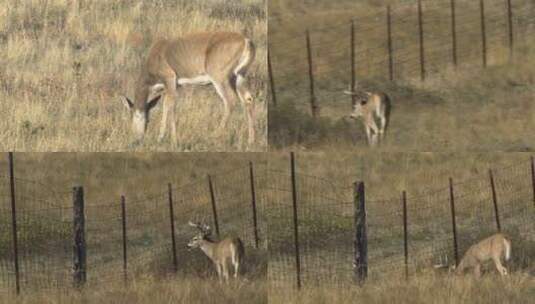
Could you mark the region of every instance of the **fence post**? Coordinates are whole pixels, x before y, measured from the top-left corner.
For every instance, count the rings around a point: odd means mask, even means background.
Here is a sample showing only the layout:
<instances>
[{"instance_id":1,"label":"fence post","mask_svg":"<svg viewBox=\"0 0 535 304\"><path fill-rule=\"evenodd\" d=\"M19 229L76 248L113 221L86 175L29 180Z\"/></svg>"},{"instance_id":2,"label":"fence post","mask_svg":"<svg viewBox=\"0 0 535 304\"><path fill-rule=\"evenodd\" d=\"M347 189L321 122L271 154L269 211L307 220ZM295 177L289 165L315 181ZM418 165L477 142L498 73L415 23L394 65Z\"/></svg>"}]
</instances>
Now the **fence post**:
<instances>
[{"instance_id":1,"label":"fence post","mask_svg":"<svg viewBox=\"0 0 535 304\"><path fill-rule=\"evenodd\" d=\"M73 266L73 278L75 287L82 287L86 281L86 253L85 230L84 200L84 194L83 187L78 186L73 188L73 212L74 216L73 221L74 227Z\"/></svg>"},{"instance_id":2,"label":"fence post","mask_svg":"<svg viewBox=\"0 0 535 304\"><path fill-rule=\"evenodd\" d=\"M121 209L122 227L122 231L123 259L123 279L125 284L126 284L128 279L127 270L127 240L126 219L126 204L125 197L123 194L121 197Z\"/></svg>"},{"instance_id":3,"label":"fence post","mask_svg":"<svg viewBox=\"0 0 535 304\"><path fill-rule=\"evenodd\" d=\"M169 205L170 223L171 234L172 248L172 255L174 271L176 273L178 269L177 258L176 246L175 229L175 222L174 213L173 202L172 187L171 183L168 183L168 201Z\"/></svg>"},{"instance_id":4,"label":"fence post","mask_svg":"<svg viewBox=\"0 0 535 304\"><path fill-rule=\"evenodd\" d=\"M507 0L507 5L508 15L507 13L508 21L509 41L510 54L509 56L511 61L513 59L514 47L514 37L513 20L513 16L512 9L511 0Z\"/></svg>"},{"instance_id":5,"label":"fence post","mask_svg":"<svg viewBox=\"0 0 535 304\"><path fill-rule=\"evenodd\" d=\"M313 117L316 118L318 113L318 107L316 102L315 89L314 82L313 67L312 56L310 39L310 35L308 29L306 31L306 45L307 49L308 69L310 88L310 98L311 112Z\"/></svg>"},{"instance_id":6,"label":"fence post","mask_svg":"<svg viewBox=\"0 0 535 304\"><path fill-rule=\"evenodd\" d=\"M455 265L457 266L459 262L458 257L458 244L457 239L456 218L455 207L454 196L454 192L452 179L450 176L449 180L450 204L451 211L452 227L453 238L454 252Z\"/></svg>"},{"instance_id":7,"label":"fence post","mask_svg":"<svg viewBox=\"0 0 535 304\"><path fill-rule=\"evenodd\" d=\"M20 276L19 271L18 248L18 237L16 209L15 183L14 176L14 170L13 151L8 153L9 166L10 188L11 207L12 219L12 234L13 248L15 275L16 295L20 294Z\"/></svg>"},{"instance_id":8,"label":"fence post","mask_svg":"<svg viewBox=\"0 0 535 304\"><path fill-rule=\"evenodd\" d=\"M368 264L367 263L367 231L365 197L365 187L363 182L356 182L354 185L354 219L355 225L354 254L354 273L357 284L362 285L365 281L367 277Z\"/></svg>"},{"instance_id":9,"label":"fence post","mask_svg":"<svg viewBox=\"0 0 535 304\"><path fill-rule=\"evenodd\" d=\"M497 198L495 186L494 178L492 169L489 169L489 174L491 189L492 193L492 197L494 208L495 214L495 218L498 232L501 232L501 226L500 222L499 211L498 207Z\"/></svg>"},{"instance_id":10,"label":"fence post","mask_svg":"<svg viewBox=\"0 0 535 304\"><path fill-rule=\"evenodd\" d=\"M210 175L208 175L209 188L211 200L212 209L213 213L213 219L217 237L219 238L220 234L219 230L218 217L216 203L215 195L213 186L212 179Z\"/></svg>"},{"instance_id":11,"label":"fence post","mask_svg":"<svg viewBox=\"0 0 535 304\"><path fill-rule=\"evenodd\" d=\"M457 54L457 39L456 18L456 0L451 0L451 17L452 45L452 56L454 67L457 68L458 61Z\"/></svg>"},{"instance_id":12,"label":"fence post","mask_svg":"<svg viewBox=\"0 0 535 304\"><path fill-rule=\"evenodd\" d=\"M387 42L389 58L389 80L392 81L394 80L394 72L393 70L394 66L393 59L393 50L392 37L391 6L387 4Z\"/></svg>"},{"instance_id":13,"label":"fence post","mask_svg":"<svg viewBox=\"0 0 535 304\"><path fill-rule=\"evenodd\" d=\"M487 68L487 49L486 32L485 11L484 0L480 0L480 4L481 24L482 44L482 53L483 67Z\"/></svg>"},{"instance_id":14,"label":"fence post","mask_svg":"<svg viewBox=\"0 0 535 304\"><path fill-rule=\"evenodd\" d=\"M259 248L259 243L258 230L256 202L256 194L255 187L254 172L253 163L249 162L250 179L251 193L251 199L253 216L254 240L255 248Z\"/></svg>"},{"instance_id":15,"label":"fence post","mask_svg":"<svg viewBox=\"0 0 535 304\"><path fill-rule=\"evenodd\" d=\"M297 288L300 289L301 287L301 272L300 255L299 244L298 221L297 198L296 174L295 163L295 159L294 152L291 152L290 157L291 155L291 176L292 192L293 214L294 234L295 254L296 270L296 274Z\"/></svg>"},{"instance_id":16,"label":"fence post","mask_svg":"<svg viewBox=\"0 0 535 304\"><path fill-rule=\"evenodd\" d=\"M406 191L403 191L402 194L403 214L403 218L404 238L404 253L405 261L404 259L405 267L405 277L407 281L409 276L408 265L408 234L407 213L407 208Z\"/></svg>"},{"instance_id":17,"label":"fence post","mask_svg":"<svg viewBox=\"0 0 535 304\"><path fill-rule=\"evenodd\" d=\"M355 26L353 18L351 21L350 28L350 71L351 75L350 76L351 82L350 89L351 91L355 89L356 81L356 70L355 66L356 62L355 53ZM350 96L351 100L352 104L353 104L355 100L355 95Z\"/></svg>"},{"instance_id":18,"label":"fence post","mask_svg":"<svg viewBox=\"0 0 535 304\"><path fill-rule=\"evenodd\" d=\"M418 0L418 17L420 48L420 59L421 77L421 81L425 81L426 74L425 65L425 55L424 38L423 19L422 0Z\"/></svg>"},{"instance_id":19,"label":"fence post","mask_svg":"<svg viewBox=\"0 0 535 304\"><path fill-rule=\"evenodd\" d=\"M535 206L535 160L533 156L531 156L531 173L533 194L533 198L534 208Z\"/></svg>"},{"instance_id":20,"label":"fence post","mask_svg":"<svg viewBox=\"0 0 535 304\"><path fill-rule=\"evenodd\" d=\"M272 65L270 57L269 46L268 49L267 53L268 61L268 73L269 77L271 94L273 104L276 108L277 104L276 92L275 87L273 73L272 69Z\"/></svg>"}]
</instances>

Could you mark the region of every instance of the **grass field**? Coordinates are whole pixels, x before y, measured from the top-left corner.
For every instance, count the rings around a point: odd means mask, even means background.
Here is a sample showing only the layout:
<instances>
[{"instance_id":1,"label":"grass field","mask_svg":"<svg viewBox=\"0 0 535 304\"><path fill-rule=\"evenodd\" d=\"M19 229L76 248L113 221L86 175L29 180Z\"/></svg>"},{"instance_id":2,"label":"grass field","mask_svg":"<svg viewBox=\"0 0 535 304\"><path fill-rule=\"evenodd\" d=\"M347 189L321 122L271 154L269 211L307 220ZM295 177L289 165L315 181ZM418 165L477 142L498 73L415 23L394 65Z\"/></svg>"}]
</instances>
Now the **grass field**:
<instances>
[{"instance_id":1,"label":"grass field","mask_svg":"<svg viewBox=\"0 0 535 304\"><path fill-rule=\"evenodd\" d=\"M390 95L392 101L391 118L385 142L380 149L384 151L413 151L430 152L453 151L533 151L533 97L534 80L532 30L533 8L527 1L513 1L513 11L519 19L514 21L514 34L516 38L514 61L508 62L507 29L503 1L486 1L487 55L488 69L482 70L481 32L479 20L479 7L475 1L457 1L458 52L459 64L456 71L452 64L449 1L423 1L424 21L425 58L427 65L427 81L420 83L419 48L415 1L324 1L292 2L270 1L270 51L278 102L278 107L269 106L269 140L271 149L326 150L366 149L364 130L361 121L351 121L346 118L351 110L350 99L341 93L349 85L349 19L354 18L356 25L356 77L363 88L370 90L381 90ZM307 66L304 31L308 28L311 34L313 67L320 117L314 121L310 115ZM394 82L387 81L388 61L386 42L385 3L392 3L394 66Z\"/></svg>"},{"instance_id":2,"label":"grass field","mask_svg":"<svg viewBox=\"0 0 535 304\"><path fill-rule=\"evenodd\" d=\"M267 30L265 0L224 1L207 0L199 1L139 1L135 3L122 1L89 1L75 2L62 0L32 1L6 1L0 10L0 64L5 67L0 73L1 127L0 138L2 150L31 151L218 151L266 150L266 128L267 112L264 89ZM173 38L191 32L224 30L240 32L251 38L257 47L257 57L249 73L249 82L256 99L256 122L257 142L251 147L246 147L246 122L241 105L237 105L232 112L228 127L220 132L215 132L222 113L222 105L213 88L185 88L176 104L177 114L178 146L174 146L169 138L159 144L156 139L161 112L159 105L150 122L146 139L142 144L135 144L130 132L131 118L120 99L121 94L133 98L138 71L152 41L159 37Z\"/></svg>"}]
</instances>

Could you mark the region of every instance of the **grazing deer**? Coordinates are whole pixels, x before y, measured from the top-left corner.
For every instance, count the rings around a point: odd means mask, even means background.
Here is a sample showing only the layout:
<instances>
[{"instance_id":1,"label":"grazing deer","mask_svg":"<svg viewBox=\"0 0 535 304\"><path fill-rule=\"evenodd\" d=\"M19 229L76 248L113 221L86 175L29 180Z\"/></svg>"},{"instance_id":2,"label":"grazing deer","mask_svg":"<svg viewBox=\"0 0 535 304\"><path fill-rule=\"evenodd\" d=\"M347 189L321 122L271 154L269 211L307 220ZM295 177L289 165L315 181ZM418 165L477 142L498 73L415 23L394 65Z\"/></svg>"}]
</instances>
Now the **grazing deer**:
<instances>
[{"instance_id":1,"label":"grazing deer","mask_svg":"<svg viewBox=\"0 0 535 304\"><path fill-rule=\"evenodd\" d=\"M353 108L350 118L355 119L362 118L366 132L369 146L374 146L379 142L383 140L389 118L390 102L390 98L386 93L380 92L372 92L357 90L358 85L355 85L355 88L344 91L344 93L354 97L352 106ZM379 119L380 124L378 128L376 119Z\"/></svg>"},{"instance_id":2,"label":"grazing deer","mask_svg":"<svg viewBox=\"0 0 535 304\"><path fill-rule=\"evenodd\" d=\"M463 274L465 270L472 268L474 274L478 279L481 275L481 268L482 264L489 260L493 261L498 272L503 276L508 274L507 269L502 264L502 258L507 262L511 256L511 242L504 234L498 233L487 238L473 245L468 249L456 268L454 264L451 267L447 265L447 257L446 259L446 263L439 264L434 266L436 268L448 268L448 267L458 275Z\"/></svg>"},{"instance_id":3,"label":"grazing deer","mask_svg":"<svg viewBox=\"0 0 535 304\"><path fill-rule=\"evenodd\" d=\"M189 242L187 246L191 249L196 248L200 248L210 259L214 264L220 280L223 278L228 281L229 277L228 263L230 261L234 269L234 278L238 277L240 265L244 256L244 248L243 243L240 238L226 238L218 242L210 239L211 231L210 227L204 224L189 222L189 225L198 229L199 229L199 234L193 237Z\"/></svg>"},{"instance_id":4,"label":"grazing deer","mask_svg":"<svg viewBox=\"0 0 535 304\"><path fill-rule=\"evenodd\" d=\"M203 85L212 84L215 88L223 103L223 115L218 129L222 130L226 126L230 113L230 107L239 99L245 108L245 113L248 124L248 143L252 144L254 140L254 108L253 97L246 85L245 76L255 57L255 46L251 41L239 33L225 32L207 32L191 34L174 40L159 39L153 44L137 78L134 101L125 96L123 100L124 104L132 112L132 130L139 141L143 138L149 121L149 113L156 105L164 92L163 110L159 136L159 140L163 139L166 132L168 115L171 122L172 141L176 143L176 136L175 103L177 96L177 88L184 85ZM153 95L157 96L149 99Z\"/></svg>"}]
</instances>

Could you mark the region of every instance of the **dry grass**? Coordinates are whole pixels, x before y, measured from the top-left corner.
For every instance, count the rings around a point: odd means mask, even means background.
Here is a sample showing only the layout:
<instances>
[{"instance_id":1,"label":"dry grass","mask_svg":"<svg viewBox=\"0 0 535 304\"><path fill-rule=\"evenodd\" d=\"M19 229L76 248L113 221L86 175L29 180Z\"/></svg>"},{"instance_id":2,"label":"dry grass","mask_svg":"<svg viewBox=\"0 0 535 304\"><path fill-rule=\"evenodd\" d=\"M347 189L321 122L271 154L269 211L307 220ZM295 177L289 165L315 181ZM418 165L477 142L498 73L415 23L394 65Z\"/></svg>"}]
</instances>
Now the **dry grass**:
<instances>
[{"instance_id":1,"label":"dry grass","mask_svg":"<svg viewBox=\"0 0 535 304\"><path fill-rule=\"evenodd\" d=\"M125 288L121 282L95 288L89 288L79 292L75 290L61 290L30 292L25 291L19 298L14 295L0 294L0 302L5 303L37 304L76 303L167 303L250 303L257 304L268 302L265 282L257 281L253 283L243 281L233 282L227 285L220 284L216 281L196 278L181 278L165 280L157 280L148 276L135 279Z\"/></svg>"},{"instance_id":2,"label":"dry grass","mask_svg":"<svg viewBox=\"0 0 535 304\"><path fill-rule=\"evenodd\" d=\"M213 89L199 88L185 88L177 104L178 146L173 146L170 140L160 143L155 140L161 111L157 109L152 117L146 140L142 145L134 145L130 132L130 117L120 101L120 95L133 96L137 72L153 38L179 36L185 33L209 30L225 30L241 32L252 38L257 46L257 58L249 74L251 89L257 97L256 109L258 118L256 123L257 141L249 150L264 150L266 146L266 123L267 115L264 90L267 29L265 14L265 0L244 0L239 2L207 0L201 1L141 1L134 3L119 1L93 1L75 2L62 0L32 1L7 1L0 10L0 64L5 67L0 73L0 98L2 105L0 141L2 150L33 151L238 151L246 149L246 121L240 104L233 110L227 130L217 133L215 129L222 113L222 105Z\"/></svg>"},{"instance_id":3,"label":"dry grass","mask_svg":"<svg viewBox=\"0 0 535 304\"><path fill-rule=\"evenodd\" d=\"M368 284L361 288L344 286L336 287L326 287L306 288L298 293L291 291L269 290L269 303L298 303L302 304L311 303L355 303L355 301L366 303L480 303L528 303L535 295L535 279L527 274L515 274L505 278L490 276L480 280L475 280L469 277L449 277L442 275L425 274L414 278L407 282L393 280Z\"/></svg>"},{"instance_id":4,"label":"dry grass","mask_svg":"<svg viewBox=\"0 0 535 304\"><path fill-rule=\"evenodd\" d=\"M269 127L270 149L334 150L367 149L362 123L345 119L351 109L348 98L341 93L349 82L348 20L355 16L357 47L357 78L364 87L371 90L383 90L392 97L391 121L382 151L434 151L533 151L535 139L532 131L535 120L532 101L534 92L533 45L530 32L515 23L515 33L517 39L516 60L509 65L504 26L503 1L487 1L488 59L490 68L481 71L481 45L477 3L470 1L457 1L460 8L459 25L459 68L456 72L451 66L451 46L448 1L434 1L444 6L434 6L431 1L424 1L428 77L425 83L419 82L419 47L414 5L414 1L362 1L358 3L342 0L338 1L314 1L308 5L288 4L284 1L274 1L270 8L270 48L279 102L278 108L270 106ZM396 83L385 81L387 68L385 40L384 5L386 3L406 3L407 11L395 6L394 51L394 70ZM306 57L303 31L311 27L316 88L322 118L314 122L310 116ZM528 11L517 8L515 14L534 15ZM518 0L517 7L530 4ZM376 19L362 18L376 13ZM327 27L325 31L315 29Z\"/></svg>"}]
</instances>

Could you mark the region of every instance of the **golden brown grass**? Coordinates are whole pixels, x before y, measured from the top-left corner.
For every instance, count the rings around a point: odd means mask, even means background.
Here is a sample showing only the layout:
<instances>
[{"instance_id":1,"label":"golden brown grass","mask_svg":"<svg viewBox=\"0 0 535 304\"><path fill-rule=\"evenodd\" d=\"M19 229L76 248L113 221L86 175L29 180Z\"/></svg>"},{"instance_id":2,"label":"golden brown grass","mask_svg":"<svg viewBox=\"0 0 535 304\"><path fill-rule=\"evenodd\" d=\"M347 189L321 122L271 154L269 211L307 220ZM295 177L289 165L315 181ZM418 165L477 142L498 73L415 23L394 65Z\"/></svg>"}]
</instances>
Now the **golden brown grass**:
<instances>
[{"instance_id":1,"label":"golden brown grass","mask_svg":"<svg viewBox=\"0 0 535 304\"><path fill-rule=\"evenodd\" d=\"M270 106L269 127L270 149L338 150L367 149L362 122L345 120L351 109L349 99L340 92L349 84L349 19L355 16L356 28L357 79L366 89L386 91L392 98L391 119L382 151L443 152L448 151L533 151L535 139L531 130L535 128L532 103L534 80L532 35L515 22L516 48L514 62L508 62L507 38L504 34L503 2L487 1L488 56L489 68L481 69L481 47L477 4L472 1L457 1L460 8L458 22L459 66L456 72L451 65L451 46L448 1L424 1L426 40L427 80L422 84L419 79L419 47L414 5L415 1L314 1L308 5L288 4L284 1L274 1L270 8L270 49L279 104L277 108ZM307 28L311 29L316 87L322 117L314 122L310 116L306 54L303 32ZM387 69L385 6L386 2L396 4L405 3L403 7L394 6L394 64L395 84L385 80ZM533 16L528 11L517 8L515 13ZM520 1L514 5L531 7L528 2ZM377 19L363 18L377 13Z\"/></svg>"},{"instance_id":2,"label":"golden brown grass","mask_svg":"<svg viewBox=\"0 0 535 304\"><path fill-rule=\"evenodd\" d=\"M217 122L222 114L222 105L213 88L185 88L177 102L178 146L172 146L170 139L159 144L156 140L156 133L159 126L160 108L154 110L145 143L134 146L130 131L130 117L120 100L121 95L133 96L135 82L140 65L155 37L174 37L190 32L212 30L225 30L241 32L252 38L257 46L257 58L249 74L251 89L257 98L256 109L258 119L256 123L257 140L251 150L264 150L266 146L266 109L264 86L267 30L264 0L223 1L150 1L135 3L120 1L93 1L75 2L62 0L32 1L7 1L0 9L0 63L4 68L0 73L1 130L0 141L3 150L34 151L238 151L246 149L246 122L241 105L237 106L232 113L227 129L216 133Z\"/></svg>"}]
</instances>

